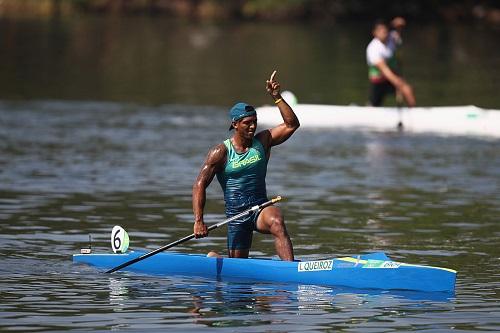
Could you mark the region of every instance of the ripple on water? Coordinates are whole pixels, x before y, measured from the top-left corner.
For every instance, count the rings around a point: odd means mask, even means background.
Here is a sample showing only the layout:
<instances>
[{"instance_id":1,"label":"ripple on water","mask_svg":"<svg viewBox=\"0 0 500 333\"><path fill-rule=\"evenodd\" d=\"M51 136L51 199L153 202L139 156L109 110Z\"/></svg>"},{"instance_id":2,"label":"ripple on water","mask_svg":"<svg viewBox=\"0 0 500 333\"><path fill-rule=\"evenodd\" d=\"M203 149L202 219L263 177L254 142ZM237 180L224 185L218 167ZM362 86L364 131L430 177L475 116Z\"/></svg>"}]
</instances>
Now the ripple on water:
<instances>
[{"instance_id":1,"label":"ripple on water","mask_svg":"<svg viewBox=\"0 0 500 333\"><path fill-rule=\"evenodd\" d=\"M353 290L323 287L208 280L193 278L143 276L125 273L106 275L89 267L71 264L71 255L87 244L90 233L94 252L110 252L110 232L113 225L120 224L130 233L130 249L153 249L192 233L191 187L208 148L226 137L225 120L226 109L208 108L201 114L197 108L177 106L146 107L116 103L33 102L6 110L10 105L0 103L0 116L3 122L0 182L0 247L4 258L0 267L0 330L146 330L197 331L207 328L230 332L281 331L360 331L364 332L420 330L433 331L499 329L499 284L498 179L499 152L491 143L463 138L441 138L424 135L387 136L383 133L340 131L299 131L289 142L273 150L267 177L269 195L281 194L287 199L280 203L298 259L313 259L373 251L385 251L393 260L451 268L458 271L456 295L423 295L418 293ZM213 249L225 254L225 230L217 230L205 239L188 242L176 247L178 251L204 254ZM216 184L209 187L205 218L208 224L225 219L221 193ZM274 241L271 236L255 235L251 256L275 257Z\"/></svg>"}]
</instances>

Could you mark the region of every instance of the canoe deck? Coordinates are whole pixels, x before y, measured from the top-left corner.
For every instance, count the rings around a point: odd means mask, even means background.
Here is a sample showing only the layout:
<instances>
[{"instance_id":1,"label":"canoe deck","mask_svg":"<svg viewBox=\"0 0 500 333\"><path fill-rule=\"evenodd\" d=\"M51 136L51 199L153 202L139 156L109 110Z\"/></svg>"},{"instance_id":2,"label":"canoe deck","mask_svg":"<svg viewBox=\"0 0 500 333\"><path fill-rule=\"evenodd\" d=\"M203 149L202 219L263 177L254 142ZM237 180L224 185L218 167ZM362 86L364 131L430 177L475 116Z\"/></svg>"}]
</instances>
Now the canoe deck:
<instances>
[{"instance_id":1,"label":"canoe deck","mask_svg":"<svg viewBox=\"0 0 500 333\"><path fill-rule=\"evenodd\" d=\"M455 287L456 271L444 268L408 264L392 261L382 252L349 257L308 261L301 261L287 262L278 260L266 259L210 258L203 255L198 255L164 252L153 256L128 266L123 270L156 275L177 275L206 277L220 279L238 279L333 286L341 286L364 289L411 290L433 292L453 292ZM103 269L110 269L144 254L141 250L124 254L73 254L73 262L88 264Z\"/></svg>"}]
</instances>

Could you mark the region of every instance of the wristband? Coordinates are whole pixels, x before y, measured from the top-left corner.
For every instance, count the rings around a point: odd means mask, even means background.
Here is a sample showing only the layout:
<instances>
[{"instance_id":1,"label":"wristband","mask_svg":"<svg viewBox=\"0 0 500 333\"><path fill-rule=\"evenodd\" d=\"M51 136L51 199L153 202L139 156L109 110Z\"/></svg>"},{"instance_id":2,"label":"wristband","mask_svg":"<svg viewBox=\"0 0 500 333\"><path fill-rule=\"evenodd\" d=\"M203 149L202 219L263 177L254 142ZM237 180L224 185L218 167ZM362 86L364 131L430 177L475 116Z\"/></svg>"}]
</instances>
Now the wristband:
<instances>
[{"instance_id":1,"label":"wristband","mask_svg":"<svg viewBox=\"0 0 500 333\"><path fill-rule=\"evenodd\" d=\"M280 102L284 99L280 98L277 100L273 102L276 104L280 103Z\"/></svg>"}]
</instances>

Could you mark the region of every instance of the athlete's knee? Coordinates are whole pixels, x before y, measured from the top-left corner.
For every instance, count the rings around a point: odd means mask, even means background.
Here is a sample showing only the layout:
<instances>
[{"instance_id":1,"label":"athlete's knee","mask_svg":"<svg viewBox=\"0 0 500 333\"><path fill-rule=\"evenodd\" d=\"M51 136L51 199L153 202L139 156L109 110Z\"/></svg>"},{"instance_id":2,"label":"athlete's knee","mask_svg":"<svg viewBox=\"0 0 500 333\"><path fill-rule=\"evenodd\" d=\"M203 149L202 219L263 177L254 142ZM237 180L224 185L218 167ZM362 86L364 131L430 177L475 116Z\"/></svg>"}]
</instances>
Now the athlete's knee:
<instances>
[{"instance_id":1,"label":"athlete's knee","mask_svg":"<svg viewBox=\"0 0 500 333\"><path fill-rule=\"evenodd\" d=\"M213 251L210 251L207 255L207 257L212 257L221 258L221 254L220 256L217 252Z\"/></svg>"},{"instance_id":2,"label":"athlete's knee","mask_svg":"<svg viewBox=\"0 0 500 333\"><path fill-rule=\"evenodd\" d=\"M281 216L274 216L270 218L271 229L271 233L276 236L280 237L281 236L286 236L287 232L284 220L285 219Z\"/></svg>"}]
</instances>

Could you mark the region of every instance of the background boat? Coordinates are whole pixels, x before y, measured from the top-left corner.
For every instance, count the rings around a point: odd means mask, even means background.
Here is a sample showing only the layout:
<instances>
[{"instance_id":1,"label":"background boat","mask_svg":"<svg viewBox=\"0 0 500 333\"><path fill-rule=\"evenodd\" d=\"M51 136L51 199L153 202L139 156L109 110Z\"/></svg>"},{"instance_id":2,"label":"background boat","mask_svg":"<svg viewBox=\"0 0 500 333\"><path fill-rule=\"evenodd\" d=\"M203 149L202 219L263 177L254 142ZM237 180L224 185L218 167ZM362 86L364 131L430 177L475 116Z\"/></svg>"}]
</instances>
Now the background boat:
<instances>
[{"instance_id":1,"label":"background boat","mask_svg":"<svg viewBox=\"0 0 500 333\"><path fill-rule=\"evenodd\" d=\"M402 130L414 133L431 133L441 135L477 136L495 138L500 138L500 110L484 109L474 106L420 107L411 108L403 107L377 107L345 105L347 106L335 105L300 104L294 105L292 101L291 104L300 121L302 128L327 128L363 129L379 131L393 131L399 129L398 124L402 124ZM270 126L278 124L282 122L281 116L274 106L263 106L257 108L259 124Z\"/></svg>"}]
</instances>

